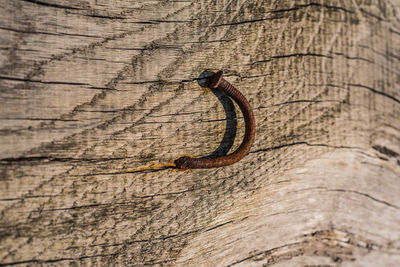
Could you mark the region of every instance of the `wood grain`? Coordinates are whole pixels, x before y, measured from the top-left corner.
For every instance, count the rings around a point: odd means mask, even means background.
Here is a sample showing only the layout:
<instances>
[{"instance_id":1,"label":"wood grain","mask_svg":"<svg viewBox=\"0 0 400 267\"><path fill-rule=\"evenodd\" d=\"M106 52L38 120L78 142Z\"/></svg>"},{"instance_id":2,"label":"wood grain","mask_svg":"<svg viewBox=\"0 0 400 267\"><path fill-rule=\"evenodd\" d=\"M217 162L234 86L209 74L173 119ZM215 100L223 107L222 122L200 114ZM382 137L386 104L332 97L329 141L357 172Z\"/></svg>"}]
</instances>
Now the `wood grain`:
<instances>
[{"instance_id":1,"label":"wood grain","mask_svg":"<svg viewBox=\"0 0 400 267\"><path fill-rule=\"evenodd\" d=\"M0 21L0 265L241 266L308 266L312 265L397 266L400 262L400 5L397 0L313 1L176 0L132 1L1 0ZM225 78L244 94L253 107L257 125L256 140L249 154L237 164L219 169L182 171L164 167L182 155L206 156L220 146L228 124L236 127L215 95L197 84L198 75L206 69L224 70ZM238 111L236 136L232 152L242 140L244 129L243 119Z\"/></svg>"}]
</instances>

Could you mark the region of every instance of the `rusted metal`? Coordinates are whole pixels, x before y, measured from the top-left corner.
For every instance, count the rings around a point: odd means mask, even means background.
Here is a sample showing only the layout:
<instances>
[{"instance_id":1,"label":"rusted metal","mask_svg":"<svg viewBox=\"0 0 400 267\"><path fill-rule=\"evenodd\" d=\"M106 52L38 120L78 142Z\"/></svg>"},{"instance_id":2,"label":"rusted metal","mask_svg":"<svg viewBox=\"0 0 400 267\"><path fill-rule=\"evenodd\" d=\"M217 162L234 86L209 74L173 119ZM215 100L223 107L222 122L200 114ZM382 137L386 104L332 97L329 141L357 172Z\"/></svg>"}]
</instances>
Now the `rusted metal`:
<instances>
[{"instance_id":1,"label":"rusted metal","mask_svg":"<svg viewBox=\"0 0 400 267\"><path fill-rule=\"evenodd\" d=\"M249 151L255 139L255 118L251 107L249 103L242 93L224 79L222 77L223 72L218 70L209 80L208 87L213 89L217 88L223 91L238 104L242 112L245 122L245 134L241 145L231 154L224 156L212 158L193 158L186 156L181 157L175 160L176 167L182 169L211 168L227 166L237 162L243 158Z\"/></svg>"}]
</instances>

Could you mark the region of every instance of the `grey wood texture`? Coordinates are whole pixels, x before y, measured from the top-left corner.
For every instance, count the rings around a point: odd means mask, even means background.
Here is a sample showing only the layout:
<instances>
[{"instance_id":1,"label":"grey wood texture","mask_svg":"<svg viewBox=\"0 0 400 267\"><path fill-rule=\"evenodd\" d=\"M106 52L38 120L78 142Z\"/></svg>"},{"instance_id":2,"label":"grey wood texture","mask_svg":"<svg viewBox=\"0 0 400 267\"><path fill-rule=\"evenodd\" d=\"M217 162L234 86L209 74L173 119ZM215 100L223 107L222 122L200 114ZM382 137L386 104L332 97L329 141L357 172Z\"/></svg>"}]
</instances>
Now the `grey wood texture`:
<instances>
[{"instance_id":1,"label":"grey wood texture","mask_svg":"<svg viewBox=\"0 0 400 267\"><path fill-rule=\"evenodd\" d=\"M400 4L399 0L308 1L202 0L198 1L130 0L109 1L103 0L0 0L0 265L55 266L141 266L145 265L164 266L400 266ZM253 107L257 123L256 140L249 154L239 163L219 169L180 171L165 167L182 155L205 156L220 148L236 148L243 137L244 127L240 111L197 84L197 78L204 69L224 70L226 79L242 91Z\"/></svg>"}]
</instances>

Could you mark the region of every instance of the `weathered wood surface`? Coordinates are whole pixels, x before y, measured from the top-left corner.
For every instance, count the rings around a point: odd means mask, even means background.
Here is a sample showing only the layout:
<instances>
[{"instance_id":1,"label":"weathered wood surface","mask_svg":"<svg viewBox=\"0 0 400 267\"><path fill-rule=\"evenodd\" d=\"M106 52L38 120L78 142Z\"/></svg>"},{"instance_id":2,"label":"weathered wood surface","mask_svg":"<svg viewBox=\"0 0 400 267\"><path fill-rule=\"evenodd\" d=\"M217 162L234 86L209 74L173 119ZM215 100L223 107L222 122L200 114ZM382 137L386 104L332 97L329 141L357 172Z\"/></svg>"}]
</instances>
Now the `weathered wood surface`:
<instances>
[{"instance_id":1,"label":"weathered wood surface","mask_svg":"<svg viewBox=\"0 0 400 267\"><path fill-rule=\"evenodd\" d=\"M247 1L241 0L161 1L127 1L2 0L0 12L0 81L1 85L0 130L1 172L0 179L0 263L7 265L95 265L254 266L344 265L398 266L400 262L400 6L399 0L309 1ZM218 169L180 172L172 169L156 169L153 164L166 164L183 155L203 156L211 153L220 145L227 123L232 136L236 125L213 93L198 86L196 79L204 69L224 70L229 81L240 89L254 107L257 125L256 141L249 155L235 165ZM238 123L234 149L241 140L243 129L241 114L237 111Z\"/></svg>"}]
</instances>

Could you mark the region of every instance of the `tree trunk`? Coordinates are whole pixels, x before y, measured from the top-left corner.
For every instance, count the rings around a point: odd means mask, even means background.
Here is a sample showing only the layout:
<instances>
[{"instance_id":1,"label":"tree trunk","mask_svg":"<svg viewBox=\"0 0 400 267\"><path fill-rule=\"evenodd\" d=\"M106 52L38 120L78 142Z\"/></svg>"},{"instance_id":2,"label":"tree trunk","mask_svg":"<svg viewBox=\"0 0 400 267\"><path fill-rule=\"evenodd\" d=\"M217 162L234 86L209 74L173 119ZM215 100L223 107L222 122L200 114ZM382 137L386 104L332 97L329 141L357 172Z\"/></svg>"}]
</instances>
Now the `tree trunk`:
<instances>
[{"instance_id":1,"label":"tree trunk","mask_svg":"<svg viewBox=\"0 0 400 267\"><path fill-rule=\"evenodd\" d=\"M1 91L0 124L0 265L101 265L234 266L263 265L286 266L321 265L400 266L400 2L396 0L313 1L177 0L132 1L80 0L2 0L0 14L0 85ZM202 156L233 151L243 139L244 125L241 113L224 95L199 87L197 78L205 69L224 70L224 77L245 95L253 108L256 120L256 140L249 154L240 162L223 168L182 171L173 168L171 162L183 155Z\"/></svg>"}]
</instances>

